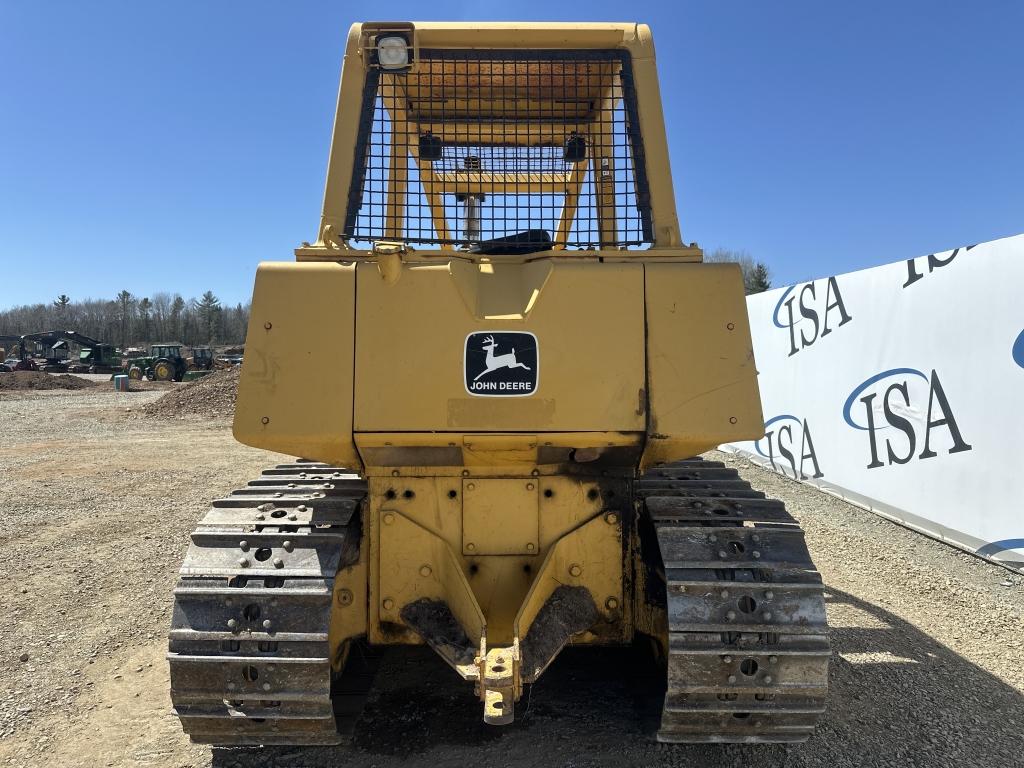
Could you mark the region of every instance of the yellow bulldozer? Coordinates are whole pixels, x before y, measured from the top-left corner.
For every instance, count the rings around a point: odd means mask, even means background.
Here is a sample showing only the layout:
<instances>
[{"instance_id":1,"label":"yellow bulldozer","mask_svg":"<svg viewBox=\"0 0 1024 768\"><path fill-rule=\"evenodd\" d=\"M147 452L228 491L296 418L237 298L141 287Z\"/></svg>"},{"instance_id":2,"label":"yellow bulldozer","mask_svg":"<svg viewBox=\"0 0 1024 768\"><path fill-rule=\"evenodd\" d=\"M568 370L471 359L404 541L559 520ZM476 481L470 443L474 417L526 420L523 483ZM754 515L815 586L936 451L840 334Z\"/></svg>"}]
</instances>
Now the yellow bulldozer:
<instances>
[{"instance_id":1,"label":"yellow bulldozer","mask_svg":"<svg viewBox=\"0 0 1024 768\"><path fill-rule=\"evenodd\" d=\"M195 742L225 745L338 743L351 733L372 680L373 649L425 643L474 688L487 723L515 726L516 702L569 645L649 645L664 670L663 712L657 738L665 742L793 742L807 739L825 705L829 654L822 585L795 519L721 463L695 458L718 444L764 435L740 268L731 264L703 264L701 250L680 237L651 30L643 24L361 23L348 32L318 237L295 250L296 260L258 266L234 424L239 442L295 457L215 502L193 535L178 581L169 645L172 701L184 729Z\"/></svg>"}]
</instances>

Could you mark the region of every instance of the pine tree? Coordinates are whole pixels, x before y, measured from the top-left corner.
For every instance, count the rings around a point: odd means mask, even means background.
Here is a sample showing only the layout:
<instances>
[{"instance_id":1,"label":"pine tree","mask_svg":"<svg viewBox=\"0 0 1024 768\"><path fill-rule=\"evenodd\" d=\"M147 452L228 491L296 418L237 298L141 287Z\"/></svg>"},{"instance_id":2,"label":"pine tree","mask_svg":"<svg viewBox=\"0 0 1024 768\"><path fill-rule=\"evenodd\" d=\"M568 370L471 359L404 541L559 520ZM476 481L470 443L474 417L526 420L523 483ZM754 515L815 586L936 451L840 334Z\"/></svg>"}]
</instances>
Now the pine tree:
<instances>
[{"instance_id":1,"label":"pine tree","mask_svg":"<svg viewBox=\"0 0 1024 768\"><path fill-rule=\"evenodd\" d=\"M769 290L771 286L769 270L765 264L761 262L757 262L747 281L746 292L748 295L763 292Z\"/></svg>"},{"instance_id":2,"label":"pine tree","mask_svg":"<svg viewBox=\"0 0 1024 768\"><path fill-rule=\"evenodd\" d=\"M206 291L199 300L194 301L194 306L198 315L204 342L208 344L212 343L219 329L222 312L219 299L210 291Z\"/></svg>"},{"instance_id":3,"label":"pine tree","mask_svg":"<svg viewBox=\"0 0 1024 768\"><path fill-rule=\"evenodd\" d=\"M56 310L56 317L61 326L67 326L68 312L71 299L66 294L60 294L53 303ZM66 328L62 328L62 330L67 330Z\"/></svg>"},{"instance_id":4,"label":"pine tree","mask_svg":"<svg viewBox=\"0 0 1024 768\"><path fill-rule=\"evenodd\" d=\"M122 347L128 347L129 334L133 312L136 301L133 295L128 290L121 290L116 297L116 303Z\"/></svg>"}]
</instances>

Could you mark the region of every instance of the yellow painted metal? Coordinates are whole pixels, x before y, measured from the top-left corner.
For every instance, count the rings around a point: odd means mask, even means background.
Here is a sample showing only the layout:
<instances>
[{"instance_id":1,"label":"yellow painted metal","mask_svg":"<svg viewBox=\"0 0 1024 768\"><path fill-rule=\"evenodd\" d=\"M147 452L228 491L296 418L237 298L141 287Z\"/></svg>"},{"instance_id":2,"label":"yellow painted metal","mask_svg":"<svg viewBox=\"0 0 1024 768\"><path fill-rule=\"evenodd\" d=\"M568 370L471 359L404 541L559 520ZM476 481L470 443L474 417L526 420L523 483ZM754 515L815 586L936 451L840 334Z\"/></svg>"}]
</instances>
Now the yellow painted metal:
<instances>
[{"instance_id":1,"label":"yellow painted metal","mask_svg":"<svg viewBox=\"0 0 1024 768\"><path fill-rule=\"evenodd\" d=\"M486 24L437 22L416 22L397 24L356 24L351 28L347 40L322 213L316 248L297 249L298 258L324 258L330 251L346 251L347 245L338 238L344 224L353 165L360 111L352 106L359 104L369 58L365 53L373 46L375 36L382 30L399 30L413 37L413 65L406 77L409 108L415 112L398 118L431 121L430 100L417 98L432 93L434 78L418 80L415 53L421 48L564 49L624 49L632 58L640 129L644 138L644 153L647 162L655 240L653 250L683 246L679 231L655 60L653 38L647 25L626 23L563 24L515 22ZM467 126L482 115L499 116L509 106L478 99L466 102ZM515 104L516 108L535 108L539 116L544 114L544 98L532 105ZM428 182L426 192L431 210L440 211L440 202L432 197ZM555 112L565 114L566 106L563 99ZM435 216L436 226L444 226L443 216ZM594 101L602 99L601 94L594 94ZM559 94L550 94L553 104Z\"/></svg>"},{"instance_id":2,"label":"yellow painted metal","mask_svg":"<svg viewBox=\"0 0 1024 768\"><path fill-rule=\"evenodd\" d=\"M604 621L610 624L621 624L623 614L622 607L624 599L622 577L625 567L622 539L622 521L619 513L598 513L557 540L548 550L538 573L515 618L514 635L521 643L529 638L530 629L547 600L561 586L584 586L590 593ZM527 680L532 682L543 670L526 670Z\"/></svg>"},{"instance_id":3,"label":"yellow painted metal","mask_svg":"<svg viewBox=\"0 0 1024 768\"><path fill-rule=\"evenodd\" d=\"M559 585L584 587L598 608L599 620L572 643L629 643L637 630L664 636L664 611L640 601L648 571L633 566L640 546L630 508L610 501L629 498L628 482L638 467L692 456L722 442L760 437L763 429L741 277L737 266L700 264L701 250L680 240L650 31L636 24L462 24L390 23L354 25L347 43L318 242L296 250L297 264L261 264L257 277L235 421L236 438L253 446L355 468L369 480L362 551L336 578L329 640L335 669L343 663L350 639L364 633L373 644L422 643L401 612L417 599L444 602L466 632L477 653L471 663L434 644L460 675L477 682L487 722L508 723L523 684L539 673L522 669L522 642ZM438 235L448 238L440 186L490 194L514 184L568 192L555 240L569 233L585 174L591 174L603 241L616 241L614 162L608 126L589 121L589 102L560 124L539 119L559 95L555 86L534 104L539 120L528 129L499 120L508 103L464 104L465 121L437 121L429 95L457 72L417 73L418 50L426 48L623 49L630 52L650 190L655 242L650 250L583 249L494 257L445 248L418 250L401 241L409 175L397 160L407 145ZM348 203L367 54L381 31L400 31L412 40L413 64L407 75L383 75L403 95L384 104L392 124L385 239L366 251L350 249L340 236ZM555 145L575 131L593 149L588 162L568 171L524 179L473 171L437 175L416 156L418 132L427 129L444 140L516 143L538 138ZM478 397L466 392L463 364L465 339L473 332L518 331L534 333L539 345L538 388L529 397ZM621 82L591 96L605 113L621 95Z\"/></svg>"},{"instance_id":4,"label":"yellow painted metal","mask_svg":"<svg viewBox=\"0 0 1024 768\"><path fill-rule=\"evenodd\" d=\"M539 482L535 479L492 479L464 479L462 484L463 494L463 535L462 550L464 555L532 555L538 553L539 523Z\"/></svg>"},{"instance_id":5,"label":"yellow painted metal","mask_svg":"<svg viewBox=\"0 0 1024 768\"><path fill-rule=\"evenodd\" d=\"M289 263L267 262L258 266L234 420L234 438L245 444L286 454L325 461L358 470L362 466L353 441L352 411L355 332L355 268L351 265L319 263Z\"/></svg>"},{"instance_id":6,"label":"yellow painted metal","mask_svg":"<svg viewBox=\"0 0 1024 768\"><path fill-rule=\"evenodd\" d=\"M693 456L725 442L754 439L763 436L763 423L741 271L737 264L646 264L645 271L648 362L650 389L650 425L643 465Z\"/></svg>"},{"instance_id":7,"label":"yellow painted metal","mask_svg":"<svg viewBox=\"0 0 1024 768\"><path fill-rule=\"evenodd\" d=\"M460 475L416 477L370 477L371 553L370 618L370 636L372 641L386 643L415 641L410 634L381 624L402 626L401 608L421 597L437 597L436 584L422 580L417 569L441 557L436 551L441 541L457 562L486 621L488 645L510 646L514 640L513 623L549 550L563 537L576 530L588 520L600 517L605 505L597 490L601 481L594 478L575 478L556 475L517 480L525 493L537 493L536 552L488 555L476 549L468 551L464 510L463 487L471 482ZM610 594L621 597L623 574L621 528L605 524L604 534L616 540L617 553L607 565L590 568L584 581L595 578L595 593L602 593L601 604ZM521 538L526 528L513 519L519 510L512 505L492 510L510 530ZM625 618L608 631L628 640ZM460 587L450 599L464 600L465 596ZM416 524L416 530L401 524L405 519ZM387 599L394 601L391 610L382 607ZM593 557L604 557L607 551L601 548ZM496 478L477 482L498 483L503 480ZM483 521L470 521L469 526L482 525ZM535 483L536 489L526 489L526 485ZM388 524L387 515L395 515Z\"/></svg>"},{"instance_id":8,"label":"yellow painted metal","mask_svg":"<svg viewBox=\"0 0 1024 768\"><path fill-rule=\"evenodd\" d=\"M368 572L369 546L360 546L357 561L341 567L335 577L332 593L333 604L328 635L332 666L336 671L340 671L344 663L349 641L366 634L368 626Z\"/></svg>"},{"instance_id":9,"label":"yellow painted metal","mask_svg":"<svg viewBox=\"0 0 1024 768\"><path fill-rule=\"evenodd\" d=\"M390 286L380 279L376 265L360 263L356 353L355 428L357 432L516 431L534 432L645 431L646 423L641 391L645 389L643 267L639 264L606 264L597 269L592 265L551 259L547 271L524 265L507 265L499 274L478 270L475 275L444 265L405 266L402 276ZM518 398L477 397L466 392L463 367L464 341L471 332L528 330L536 336L540 349L537 394ZM503 319L516 307L523 307L524 319ZM521 306L527 289L532 297Z\"/></svg>"}]
</instances>

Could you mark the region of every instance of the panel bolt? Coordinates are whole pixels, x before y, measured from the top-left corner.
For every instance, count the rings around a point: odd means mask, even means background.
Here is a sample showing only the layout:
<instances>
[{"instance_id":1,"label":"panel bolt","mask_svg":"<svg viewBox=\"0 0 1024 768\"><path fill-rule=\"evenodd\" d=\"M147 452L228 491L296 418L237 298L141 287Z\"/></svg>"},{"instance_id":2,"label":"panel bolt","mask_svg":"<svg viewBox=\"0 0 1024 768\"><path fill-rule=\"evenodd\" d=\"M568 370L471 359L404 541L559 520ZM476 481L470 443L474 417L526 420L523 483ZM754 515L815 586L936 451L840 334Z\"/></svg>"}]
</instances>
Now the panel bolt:
<instances>
[{"instance_id":1,"label":"panel bolt","mask_svg":"<svg viewBox=\"0 0 1024 768\"><path fill-rule=\"evenodd\" d=\"M526 484L526 488L529 492L530 491L534 490L535 486L533 483L528 483Z\"/></svg>"},{"instance_id":2,"label":"panel bolt","mask_svg":"<svg viewBox=\"0 0 1024 768\"><path fill-rule=\"evenodd\" d=\"M539 476L539 471L538 469L534 469L531 471L531 475L535 477ZM547 444L550 445L550 443Z\"/></svg>"},{"instance_id":3,"label":"panel bolt","mask_svg":"<svg viewBox=\"0 0 1024 768\"><path fill-rule=\"evenodd\" d=\"M241 551L245 552L249 550L249 544L247 540L241 540L239 543L239 547Z\"/></svg>"},{"instance_id":4,"label":"panel bolt","mask_svg":"<svg viewBox=\"0 0 1024 768\"><path fill-rule=\"evenodd\" d=\"M730 655L724 655L722 658L723 663L729 664L733 662L733 657Z\"/></svg>"},{"instance_id":5,"label":"panel bolt","mask_svg":"<svg viewBox=\"0 0 1024 768\"><path fill-rule=\"evenodd\" d=\"M261 417L261 422L264 426L265 425L269 424L270 419L266 416Z\"/></svg>"},{"instance_id":6,"label":"panel bolt","mask_svg":"<svg viewBox=\"0 0 1024 768\"><path fill-rule=\"evenodd\" d=\"M728 677L728 682L731 683L735 683L737 679L735 675L731 675L729 676Z\"/></svg>"},{"instance_id":7,"label":"panel bolt","mask_svg":"<svg viewBox=\"0 0 1024 768\"><path fill-rule=\"evenodd\" d=\"M536 548L534 543L530 542L525 545L527 546L526 547L527 551L533 552Z\"/></svg>"},{"instance_id":8,"label":"panel bolt","mask_svg":"<svg viewBox=\"0 0 1024 768\"><path fill-rule=\"evenodd\" d=\"M765 621L769 621L771 620L773 615L770 611L766 611L765 613L764 611L763 617Z\"/></svg>"},{"instance_id":9,"label":"panel bolt","mask_svg":"<svg viewBox=\"0 0 1024 768\"><path fill-rule=\"evenodd\" d=\"M237 620L233 618L227 621L227 624L228 628L233 630L237 628L238 624Z\"/></svg>"},{"instance_id":10,"label":"panel bolt","mask_svg":"<svg viewBox=\"0 0 1024 768\"><path fill-rule=\"evenodd\" d=\"M337 599L340 605L345 606L352 604L353 600L353 595L351 591L347 589L341 589L338 593Z\"/></svg>"},{"instance_id":11,"label":"panel bolt","mask_svg":"<svg viewBox=\"0 0 1024 768\"><path fill-rule=\"evenodd\" d=\"M255 519L259 520L263 520L265 519L265 515L261 512L255 515Z\"/></svg>"},{"instance_id":12,"label":"panel bolt","mask_svg":"<svg viewBox=\"0 0 1024 768\"><path fill-rule=\"evenodd\" d=\"M766 675L764 678L764 682L767 684L771 684L773 681L773 677L770 675Z\"/></svg>"},{"instance_id":13,"label":"panel bolt","mask_svg":"<svg viewBox=\"0 0 1024 768\"><path fill-rule=\"evenodd\" d=\"M713 543L718 541L717 540L717 536L713 535L709 535L708 540L708 541Z\"/></svg>"},{"instance_id":14,"label":"panel bolt","mask_svg":"<svg viewBox=\"0 0 1024 768\"><path fill-rule=\"evenodd\" d=\"M235 689L236 686L235 683L231 682L230 681L227 685L227 687L230 691L231 690Z\"/></svg>"},{"instance_id":15,"label":"panel bolt","mask_svg":"<svg viewBox=\"0 0 1024 768\"><path fill-rule=\"evenodd\" d=\"M278 557L279 558L274 558L273 563L274 567L277 568L282 568L284 564L282 559Z\"/></svg>"},{"instance_id":16,"label":"panel bolt","mask_svg":"<svg viewBox=\"0 0 1024 768\"><path fill-rule=\"evenodd\" d=\"M726 618L729 622L730 621L734 620L736 616L735 612L730 610L726 614Z\"/></svg>"},{"instance_id":17,"label":"panel bolt","mask_svg":"<svg viewBox=\"0 0 1024 768\"><path fill-rule=\"evenodd\" d=\"M607 609L612 610L617 609L619 605L619 601L614 597L608 597L605 604Z\"/></svg>"},{"instance_id":18,"label":"panel bolt","mask_svg":"<svg viewBox=\"0 0 1024 768\"><path fill-rule=\"evenodd\" d=\"M722 590L720 594L722 598L728 598L729 596L729 591L727 590Z\"/></svg>"},{"instance_id":19,"label":"panel bolt","mask_svg":"<svg viewBox=\"0 0 1024 768\"><path fill-rule=\"evenodd\" d=\"M466 550L469 551L475 551L476 548L474 543L470 542L466 544Z\"/></svg>"},{"instance_id":20,"label":"panel bolt","mask_svg":"<svg viewBox=\"0 0 1024 768\"><path fill-rule=\"evenodd\" d=\"M292 541L286 540L282 545L285 550L289 552L293 551L294 545Z\"/></svg>"},{"instance_id":21,"label":"panel bolt","mask_svg":"<svg viewBox=\"0 0 1024 768\"><path fill-rule=\"evenodd\" d=\"M729 420L730 424L736 424L737 422L737 418L733 416L734 417L730 417Z\"/></svg>"},{"instance_id":22,"label":"panel bolt","mask_svg":"<svg viewBox=\"0 0 1024 768\"><path fill-rule=\"evenodd\" d=\"M756 559L760 559L761 555L760 551L754 550L752 553L753 558Z\"/></svg>"},{"instance_id":23,"label":"panel bolt","mask_svg":"<svg viewBox=\"0 0 1024 768\"><path fill-rule=\"evenodd\" d=\"M607 524L612 525L616 525L619 520L618 514L614 512L611 512L605 515L605 520Z\"/></svg>"},{"instance_id":24,"label":"panel bolt","mask_svg":"<svg viewBox=\"0 0 1024 768\"><path fill-rule=\"evenodd\" d=\"M726 326L728 330L732 331L735 327L735 323L729 322Z\"/></svg>"},{"instance_id":25,"label":"panel bolt","mask_svg":"<svg viewBox=\"0 0 1024 768\"><path fill-rule=\"evenodd\" d=\"M719 558L724 559L728 556L725 550L719 550L718 554Z\"/></svg>"},{"instance_id":26,"label":"panel bolt","mask_svg":"<svg viewBox=\"0 0 1024 768\"><path fill-rule=\"evenodd\" d=\"M265 330L270 330L272 327L272 323L268 321L264 323L264 326Z\"/></svg>"},{"instance_id":27,"label":"panel bolt","mask_svg":"<svg viewBox=\"0 0 1024 768\"><path fill-rule=\"evenodd\" d=\"M297 515L294 513L293 513L288 516L289 520L295 521L296 519L297 521Z\"/></svg>"},{"instance_id":28,"label":"panel bolt","mask_svg":"<svg viewBox=\"0 0 1024 768\"><path fill-rule=\"evenodd\" d=\"M392 470L391 474L393 477L397 477L400 475L400 471L396 469L397 470Z\"/></svg>"},{"instance_id":29,"label":"panel bolt","mask_svg":"<svg viewBox=\"0 0 1024 768\"><path fill-rule=\"evenodd\" d=\"M569 574L575 577L579 577L582 572L582 568L577 564L573 564L569 569Z\"/></svg>"},{"instance_id":30,"label":"panel bolt","mask_svg":"<svg viewBox=\"0 0 1024 768\"><path fill-rule=\"evenodd\" d=\"M296 508L297 511L302 512L303 512L307 510L307 505L303 504L299 504Z\"/></svg>"},{"instance_id":31,"label":"panel bolt","mask_svg":"<svg viewBox=\"0 0 1024 768\"><path fill-rule=\"evenodd\" d=\"M391 611L394 607L394 600L388 598L383 601L383 608L387 611Z\"/></svg>"},{"instance_id":32,"label":"panel bolt","mask_svg":"<svg viewBox=\"0 0 1024 768\"><path fill-rule=\"evenodd\" d=\"M431 575L432 571L430 564L424 564L419 570L420 575L423 577L427 577Z\"/></svg>"},{"instance_id":33,"label":"panel bolt","mask_svg":"<svg viewBox=\"0 0 1024 768\"><path fill-rule=\"evenodd\" d=\"M393 513L386 513L383 517L383 521L385 525L390 525L394 523L395 518Z\"/></svg>"},{"instance_id":34,"label":"panel bolt","mask_svg":"<svg viewBox=\"0 0 1024 768\"><path fill-rule=\"evenodd\" d=\"M771 600L775 597L773 591L769 590L764 593L765 600Z\"/></svg>"},{"instance_id":35,"label":"panel bolt","mask_svg":"<svg viewBox=\"0 0 1024 768\"><path fill-rule=\"evenodd\" d=\"M249 565L249 561L247 558L243 557L238 560L238 562L239 566L244 568L248 566Z\"/></svg>"},{"instance_id":36,"label":"panel bolt","mask_svg":"<svg viewBox=\"0 0 1024 768\"><path fill-rule=\"evenodd\" d=\"M264 691L270 691L272 686L268 683L263 683L262 687Z\"/></svg>"},{"instance_id":37,"label":"panel bolt","mask_svg":"<svg viewBox=\"0 0 1024 768\"><path fill-rule=\"evenodd\" d=\"M464 477L468 477L470 474L469 470L463 470L460 474Z\"/></svg>"},{"instance_id":38,"label":"panel bolt","mask_svg":"<svg viewBox=\"0 0 1024 768\"><path fill-rule=\"evenodd\" d=\"M276 669L276 665L274 664L268 664L267 666L267 670L270 671L275 671Z\"/></svg>"},{"instance_id":39,"label":"panel bolt","mask_svg":"<svg viewBox=\"0 0 1024 768\"><path fill-rule=\"evenodd\" d=\"M759 543L760 541L760 537L756 534L751 537L751 540L755 543Z\"/></svg>"},{"instance_id":40,"label":"panel bolt","mask_svg":"<svg viewBox=\"0 0 1024 768\"><path fill-rule=\"evenodd\" d=\"M272 623L270 619L267 619L262 622L263 629L268 631L272 628Z\"/></svg>"},{"instance_id":41,"label":"panel bolt","mask_svg":"<svg viewBox=\"0 0 1024 768\"><path fill-rule=\"evenodd\" d=\"M769 657L769 663L773 665L777 663L778 659L778 657L773 655Z\"/></svg>"},{"instance_id":42,"label":"panel bolt","mask_svg":"<svg viewBox=\"0 0 1024 768\"><path fill-rule=\"evenodd\" d=\"M474 490L475 488L475 484L471 483L468 483L466 487L468 491L469 490Z\"/></svg>"}]
</instances>

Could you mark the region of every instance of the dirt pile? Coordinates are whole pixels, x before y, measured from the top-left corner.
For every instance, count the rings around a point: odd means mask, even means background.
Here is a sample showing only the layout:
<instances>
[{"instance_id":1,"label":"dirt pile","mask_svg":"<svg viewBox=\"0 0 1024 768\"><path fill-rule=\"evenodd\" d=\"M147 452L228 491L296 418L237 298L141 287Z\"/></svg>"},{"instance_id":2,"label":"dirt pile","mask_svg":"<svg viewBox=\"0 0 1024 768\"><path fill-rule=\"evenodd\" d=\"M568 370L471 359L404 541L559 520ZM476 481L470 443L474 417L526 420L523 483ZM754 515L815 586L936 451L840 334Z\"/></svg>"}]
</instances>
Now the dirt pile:
<instances>
[{"instance_id":1,"label":"dirt pile","mask_svg":"<svg viewBox=\"0 0 1024 768\"><path fill-rule=\"evenodd\" d=\"M231 368L217 371L194 381L179 386L156 401L143 407L143 411L146 415L162 418L177 418L183 416L198 416L210 418L233 416L237 396L240 366L236 366Z\"/></svg>"},{"instance_id":2,"label":"dirt pile","mask_svg":"<svg viewBox=\"0 0 1024 768\"><path fill-rule=\"evenodd\" d=\"M15 371L13 372L0 372L0 390L53 390L57 389L72 390L93 388L95 383L79 377L66 374L52 375L48 373L37 371Z\"/></svg>"}]
</instances>

